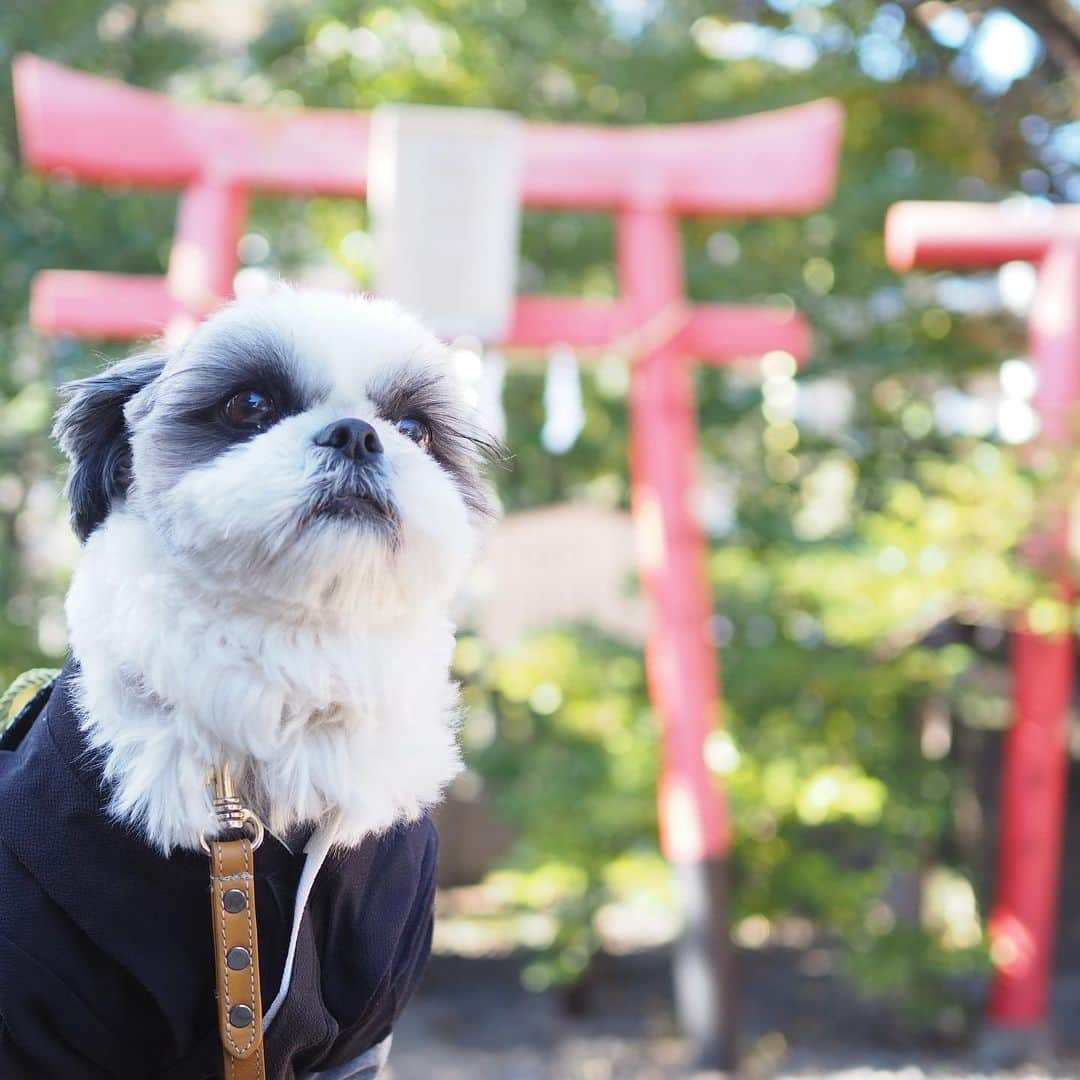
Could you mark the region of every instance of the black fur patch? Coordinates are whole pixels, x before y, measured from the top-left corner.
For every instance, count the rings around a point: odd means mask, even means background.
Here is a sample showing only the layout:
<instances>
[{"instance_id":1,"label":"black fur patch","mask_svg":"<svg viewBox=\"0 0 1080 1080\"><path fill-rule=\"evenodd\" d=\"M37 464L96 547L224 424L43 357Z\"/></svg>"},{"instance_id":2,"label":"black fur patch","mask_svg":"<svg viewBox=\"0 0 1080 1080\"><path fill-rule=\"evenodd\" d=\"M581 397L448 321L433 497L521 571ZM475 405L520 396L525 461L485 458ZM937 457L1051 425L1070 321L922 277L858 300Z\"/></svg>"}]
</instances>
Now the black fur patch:
<instances>
[{"instance_id":1,"label":"black fur patch","mask_svg":"<svg viewBox=\"0 0 1080 1080\"><path fill-rule=\"evenodd\" d=\"M164 367L165 357L155 352L139 355L109 368L100 374L66 384L58 391L66 402L56 415L53 434L71 463L66 491L70 503L71 522L76 535L83 541L104 521L115 501L123 498L131 483L131 452L129 435L124 416L124 407L133 396L156 379Z\"/></svg>"},{"instance_id":2,"label":"black fur patch","mask_svg":"<svg viewBox=\"0 0 1080 1080\"><path fill-rule=\"evenodd\" d=\"M297 366L287 343L264 331L254 329L215 335L190 355L183 354L155 389L155 407L159 409L165 422L155 425L155 466L179 476L194 467L208 463L234 445L250 440L266 428L240 430L226 423L221 414L223 404L235 393L253 389L267 396L274 404L274 415L267 428L282 419L304 411L325 388L301 387L296 378Z\"/></svg>"}]
</instances>

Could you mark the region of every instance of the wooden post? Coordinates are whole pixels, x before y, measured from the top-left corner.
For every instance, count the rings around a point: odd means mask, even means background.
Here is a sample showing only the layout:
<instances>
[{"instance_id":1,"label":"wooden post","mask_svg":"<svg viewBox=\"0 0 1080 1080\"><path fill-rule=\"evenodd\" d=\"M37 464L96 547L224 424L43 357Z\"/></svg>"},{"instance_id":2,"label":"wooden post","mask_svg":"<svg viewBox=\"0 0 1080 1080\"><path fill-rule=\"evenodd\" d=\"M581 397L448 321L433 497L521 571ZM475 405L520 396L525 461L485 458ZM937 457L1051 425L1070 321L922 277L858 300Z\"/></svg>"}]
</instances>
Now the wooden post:
<instances>
[{"instance_id":1,"label":"wooden post","mask_svg":"<svg viewBox=\"0 0 1080 1080\"><path fill-rule=\"evenodd\" d=\"M679 221L664 210L646 206L622 210L617 219L618 263L622 292L640 327L672 322L673 333L635 359L630 390L632 503L638 537L640 573L652 605L653 618L646 656L650 693L664 724L664 756L658 790L661 845L674 870L685 926L675 953L676 1006L681 1025L698 1047L701 1067L726 1071L734 1069L736 1052L731 1002L731 952L727 929L727 885L730 826L723 794L711 777L705 758L705 743L720 715L716 653L707 635L711 606L704 537L693 515L698 439L692 366L683 360L677 319L685 306Z\"/></svg>"},{"instance_id":2,"label":"wooden post","mask_svg":"<svg viewBox=\"0 0 1080 1080\"><path fill-rule=\"evenodd\" d=\"M1012 644L1014 719L1006 741L1002 781L1002 814L996 902L991 921L992 957L997 971L988 1016L1001 1035L996 1041L1005 1059L1020 1059L1038 1051L1046 1040L1058 894L1068 760L1067 725L1075 679L1075 637L1070 610L1075 590L1066 573L1068 522L1063 507L1059 519L1048 524L1050 571L1058 576L1056 593L1063 607L1060 626L1038 627L1027 616L1018 621ZM1074 443L1077 405L1080 401L1080 240L1055 243L1042 262L1029 328L1032 354L1040 378L1035 404L1041 421L1041 442L1062 451Z\"/></svg>"}]
</instances>

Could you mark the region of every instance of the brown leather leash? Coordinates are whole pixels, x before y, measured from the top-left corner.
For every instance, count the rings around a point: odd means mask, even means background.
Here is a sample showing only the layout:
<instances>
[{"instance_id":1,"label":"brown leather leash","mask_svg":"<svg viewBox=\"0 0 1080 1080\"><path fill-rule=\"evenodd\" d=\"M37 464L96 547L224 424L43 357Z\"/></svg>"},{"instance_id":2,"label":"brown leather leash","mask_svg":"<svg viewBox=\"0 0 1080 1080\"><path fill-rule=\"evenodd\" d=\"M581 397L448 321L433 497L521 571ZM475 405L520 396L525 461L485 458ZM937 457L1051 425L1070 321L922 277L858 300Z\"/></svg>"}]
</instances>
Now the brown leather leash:
<instances>
[{"instance_id":1,"label":"brown leather leash","mask_svg":"<svg viewBox=\"0 0 1080 1080\"><path fill-rule=\"evenodd\" d=\"M218 1020L223 1051L225 1080L265 1080L263 1030L253 856L263 840L264 828L257 816L242 804L234 789L227 765L213 770L214 806L223 834L251 831L238 839L200 840L211 861L211 910L214 944Z\"/></svg>"}]
</instances>

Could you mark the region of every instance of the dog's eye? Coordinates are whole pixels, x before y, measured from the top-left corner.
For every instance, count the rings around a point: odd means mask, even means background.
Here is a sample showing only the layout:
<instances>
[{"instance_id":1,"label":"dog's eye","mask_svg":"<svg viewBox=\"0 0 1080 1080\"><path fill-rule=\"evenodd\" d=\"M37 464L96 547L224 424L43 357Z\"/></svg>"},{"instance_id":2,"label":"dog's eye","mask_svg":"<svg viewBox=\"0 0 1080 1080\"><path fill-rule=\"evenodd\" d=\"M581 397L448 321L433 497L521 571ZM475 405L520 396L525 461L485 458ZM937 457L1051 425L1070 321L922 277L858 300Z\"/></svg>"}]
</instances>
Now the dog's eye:
<instances>
[{"instance_id":1,"label":"dog's eye","mask_svg":"<svg viewBox=\"0 0 1080 1080\"><path fill-rule=\"evenodd\" d=\"M397 430L422 447L426 447L430 441L431 434L429 426L423 421L413 417L405 417L397 421Z\"/></svg>"},{"instance_id":2,"label":"dog's eye","mask_svg":"<svg viewBox=\"0 0 1080 1080\"><path fill-rule=\"evenodd\" d=\"M248 389L235 394L224 404L222 412L226 421L238 427L252 428L265 424L274 414L274 403L269 397L255 390Z\"/></svg>"}]
</instances>

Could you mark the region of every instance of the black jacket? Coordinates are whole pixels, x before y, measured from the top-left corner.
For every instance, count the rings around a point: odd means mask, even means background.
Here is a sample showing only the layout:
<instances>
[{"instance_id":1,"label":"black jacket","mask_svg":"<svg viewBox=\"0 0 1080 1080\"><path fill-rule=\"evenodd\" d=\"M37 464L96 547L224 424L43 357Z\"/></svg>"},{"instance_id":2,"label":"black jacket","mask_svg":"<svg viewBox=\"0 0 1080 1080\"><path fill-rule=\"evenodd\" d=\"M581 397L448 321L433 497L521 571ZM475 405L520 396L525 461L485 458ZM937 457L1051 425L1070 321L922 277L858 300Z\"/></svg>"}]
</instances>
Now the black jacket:
<instances>
[{"instance_id":1,"label":"black jacket","mask_svg":"<svg viewBox=\"0 0 1080 1080\"><path fill-rule=\"evenodd\" d=\"M202 1080L223 1075L215 1015L207 859L200 853L178 852L165 859L132 831L107 819L101 776L72 715L70 665L51 690L42 691L17 719L17 729L0 744L0 1080ZM301 924L290 993L266 1035L267 1080L288 1080L349 1062L386 1037L422 974L430 950L437 843L434 826L426 819L372 839L345 855L331 855L319 873ZM295 892L304 858L268 835L256 858L256 898L264 1006L277 994L291 927Z\"/></svg>"}]
</instances>

